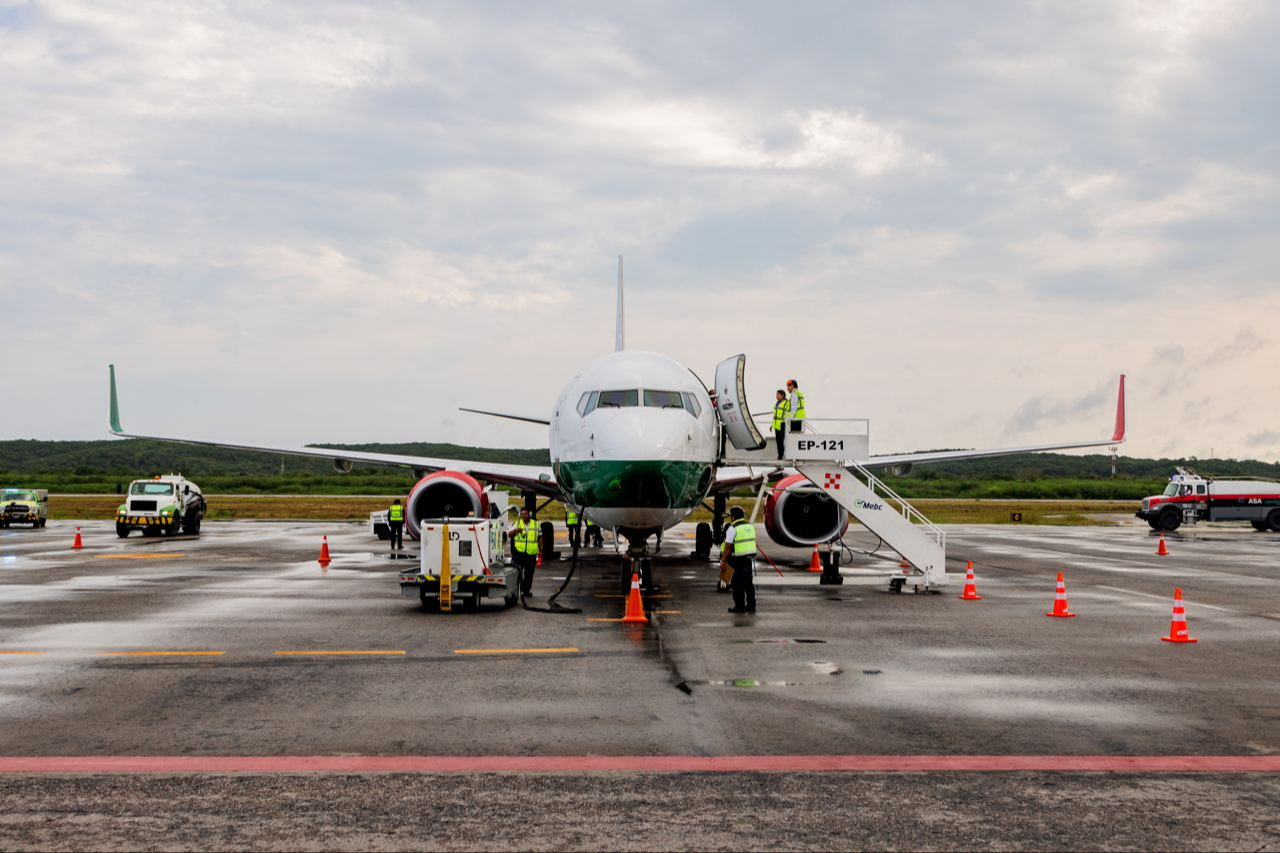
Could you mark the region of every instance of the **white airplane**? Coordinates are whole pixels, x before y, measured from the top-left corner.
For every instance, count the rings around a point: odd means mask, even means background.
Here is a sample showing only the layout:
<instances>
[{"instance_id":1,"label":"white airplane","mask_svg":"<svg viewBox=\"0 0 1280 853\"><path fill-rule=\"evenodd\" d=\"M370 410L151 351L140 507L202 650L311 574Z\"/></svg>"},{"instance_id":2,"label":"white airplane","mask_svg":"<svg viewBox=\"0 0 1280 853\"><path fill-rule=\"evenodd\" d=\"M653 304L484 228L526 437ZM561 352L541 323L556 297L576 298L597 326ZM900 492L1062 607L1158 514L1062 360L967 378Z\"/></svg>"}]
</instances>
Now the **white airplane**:
<instances>
[{"instance_id":1,"label":"white airplane","mask_svg":"<svg viewBox=\"0 0 1280 853\"><path fill-rule=\"evenodd\" d=\"M663 355L624 348L623 294L620 258L615 351L592 362L571 379L558 398L549 419L464 409L471 412L548 425L551 466L505 464L305 446L269 446L125 433L120 423L114 366L110 366L110 430L112 435L328 459L343 473L357 463L410 468L419 478L405 500L409 535L417 539L421 519L488 515L484 483L518 487L529 505L539 497L564 501L629 541L628 556L647 561L647 541L684 520L709 497L714 500L717 532L722 524L726 495L735 488L773 483L764 513L769 537L783 546L807 546L833 541L847 528L848 515L842 508L807 486L804 477L771 463L758 468L720 466L726 420L716 410L709 390L691 370ZM909 470L914 464L1065 449L1111 446L1124 441L1124 379L1121 375L1114 433L1110 438L998 449L945 451L875 456L854 460L861 465ZM699 524L697 551L710 552L712 528ZM740 383L742 356L736 357Z\"/></svg>"}]
</instances>

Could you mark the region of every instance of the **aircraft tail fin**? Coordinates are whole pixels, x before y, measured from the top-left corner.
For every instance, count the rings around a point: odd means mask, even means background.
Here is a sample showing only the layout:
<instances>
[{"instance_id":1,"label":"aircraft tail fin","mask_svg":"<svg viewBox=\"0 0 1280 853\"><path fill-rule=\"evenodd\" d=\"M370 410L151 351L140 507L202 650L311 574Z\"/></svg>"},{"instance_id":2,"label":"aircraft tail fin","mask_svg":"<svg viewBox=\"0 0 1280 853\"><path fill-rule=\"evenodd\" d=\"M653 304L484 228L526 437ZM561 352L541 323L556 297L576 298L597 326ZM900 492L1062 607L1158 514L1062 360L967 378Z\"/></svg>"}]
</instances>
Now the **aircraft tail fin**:
<instances>
[{"instance_id":1,"label":"aircraft tail fin","mask_svg":"<svg viewBox=\"0 0 1280 853\"><path fill-rule=\"evenodd\" d=\"M618 270L617 293L615 339L615 352L619 352L625 349L624 295L623 276L623 257L619 254L618 261Z\"/></svg>"}]
</instances>

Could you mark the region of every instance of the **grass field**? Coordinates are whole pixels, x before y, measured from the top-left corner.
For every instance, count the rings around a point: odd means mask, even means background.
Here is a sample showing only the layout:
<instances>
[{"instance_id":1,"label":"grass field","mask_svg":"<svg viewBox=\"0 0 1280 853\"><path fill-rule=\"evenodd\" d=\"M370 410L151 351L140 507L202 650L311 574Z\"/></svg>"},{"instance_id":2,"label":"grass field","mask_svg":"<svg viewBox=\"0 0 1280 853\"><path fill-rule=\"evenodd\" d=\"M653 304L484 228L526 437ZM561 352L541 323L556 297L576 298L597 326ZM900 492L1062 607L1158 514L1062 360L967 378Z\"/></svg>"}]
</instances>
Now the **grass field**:
<instances>
[{"instance_id":1,"label":"grass field","mask_svg":"<svg viewBox=\"0 0 1280 853\"><path fill-rule=\"evenodd\" d=\"M1099 514L1132 514L1137 504L1129 501L979 500L920 499L912 502L919 510L936 523L1000 524L1011 523L1012 513L1021 513L1023 524L1070 525L1108 524ZM370 512L386 508L395 496L272 496L210 495L208 499L210 520L234 520L238 519L366 521ZM113 518L121 499L114 495L51 495L50 500L50 518L56 520L104 520ZM541 512L540 518L553 521L563 520L563 505L553 504ZM712 513L701 508L692 515L692 521L709 521ZM753 500L737 498L729 502L750 511Z\"/></svg>"}]
</instances>

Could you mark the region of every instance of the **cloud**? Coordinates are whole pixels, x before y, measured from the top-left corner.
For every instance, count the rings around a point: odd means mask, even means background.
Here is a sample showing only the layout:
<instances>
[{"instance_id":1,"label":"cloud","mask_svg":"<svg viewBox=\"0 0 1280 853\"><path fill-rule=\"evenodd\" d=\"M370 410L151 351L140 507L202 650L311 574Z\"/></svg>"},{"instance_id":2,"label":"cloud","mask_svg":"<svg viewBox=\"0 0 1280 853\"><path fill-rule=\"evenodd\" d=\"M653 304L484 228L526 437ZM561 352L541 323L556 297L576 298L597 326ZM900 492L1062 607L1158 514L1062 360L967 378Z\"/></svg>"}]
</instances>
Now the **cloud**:
<instances>
[{"instance_id":1,"label":"cloud","mask_svg":"<svg viewBox=\"0 0 1280 853\"><path fill-rule=\"evenodd\" d=\"M1108 425L1115 373L1131 366L1132 453L1158 446L1191 400L1211 414L1177 436L1189 453L1248 450L1247 438L1280 419L1268 317L1280 311L1272 63L1280 12L1267 4L1125 3L1097 6L910 7L594 6L573 3L393 6L357 2L185 4L71 1L0 6L6 107L0 118L0 335L10 347L41 350L58 386L10 375L5 396L11 434L72 438L100 435L101 365L114 360L133 377L130 411L175 417L174 393L208 433L253 441L439 439L540 444L547 436L512 425L445 418L448 408L496 396L514 410L541 412L582 361L610 349L615 256L627 255L631 338L707 373L727 352L748 351L766 394L778 375L804 375L814 403L833 413L872 417L879 449L988 445L1012 432L1025 442L1077 437ZM378 368L393 358L406 364L404 377ZM155 357L176 347L193 355L177 362ZM290 381L262 374L262 364L279 365Z\"/></svg>"}]
</instances>

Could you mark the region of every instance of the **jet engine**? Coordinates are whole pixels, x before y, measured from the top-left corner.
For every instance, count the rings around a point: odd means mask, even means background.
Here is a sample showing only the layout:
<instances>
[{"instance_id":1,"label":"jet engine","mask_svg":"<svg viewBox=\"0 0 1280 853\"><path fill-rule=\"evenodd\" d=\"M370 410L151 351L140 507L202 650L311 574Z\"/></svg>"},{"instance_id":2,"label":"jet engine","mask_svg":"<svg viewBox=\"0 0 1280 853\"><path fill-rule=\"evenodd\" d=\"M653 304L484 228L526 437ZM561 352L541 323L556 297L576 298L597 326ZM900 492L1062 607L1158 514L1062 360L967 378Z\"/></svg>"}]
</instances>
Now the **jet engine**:
<instances>
[{"instance_id":1,"label":"jet engine","mask_svg":"<svg viewBox=\"0 0 1280 853\"><path fill-rule=\"evenodd\" d=\"M440 519L489 518L489 498L481 484L471 476L462 472L445 470L432 473L421 478L410 491L406 503L406 527L410 537L416 540L420 538L420 522L424 519Z\"/></svg>"},{"instance_id":2,"label":"jet engine","mask_svg":"<svg viewBox=\"0 0 1280 853\"><path fill-rule=\"evenodd\" d=\"M844 534L849 522L848 512L799 473L780 480L767 495L764 511L766 529L772 541L787 547L805 547L828 542Z\"/></svg>"}]
</instances>

